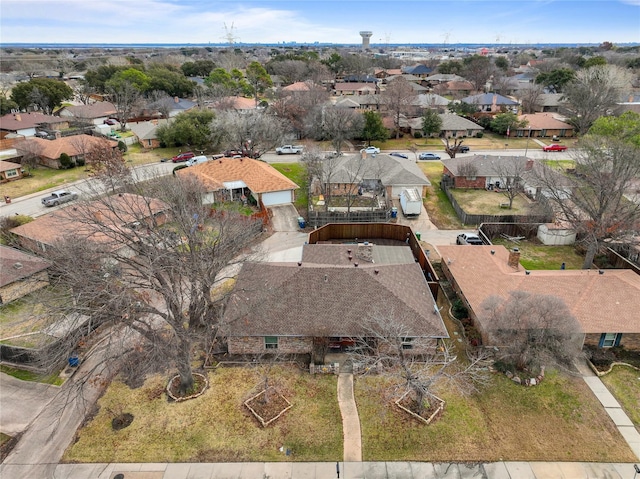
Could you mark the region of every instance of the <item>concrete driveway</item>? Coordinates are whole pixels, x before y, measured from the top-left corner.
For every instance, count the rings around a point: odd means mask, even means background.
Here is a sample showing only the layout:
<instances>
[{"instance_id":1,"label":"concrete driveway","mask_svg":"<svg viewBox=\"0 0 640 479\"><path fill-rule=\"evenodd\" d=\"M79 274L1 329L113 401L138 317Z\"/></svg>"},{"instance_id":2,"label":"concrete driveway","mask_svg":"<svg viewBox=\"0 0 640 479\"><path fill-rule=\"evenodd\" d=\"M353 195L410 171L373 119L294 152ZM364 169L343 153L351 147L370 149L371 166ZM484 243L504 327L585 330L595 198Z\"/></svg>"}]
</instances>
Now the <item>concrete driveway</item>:
<instances>
[{"instance_id":1,"label":"concrete driveway","mask_svg":"<svg viewBox=\"0 0 640 479\"><path fill-rule=\"evenodd\" d=\"M25 430L28 425L34 420L59 391L59 387L30 381L22 381L4 373L0 373L0 432L12 436Z\"/></svg>"},{"instance_id":2,"label":"concrete driveway","mask_svg":"<svg viewBox=\"0 0 640 479\"><path fill-rule=\"evenodd\" d=\"M300 230L297 220L298 216L299 216L297 211L293 204L289 203L284 205L278 205L269 207L272 213L272 224L274 232L299 232Z\"/></svg>"}]
</instances>

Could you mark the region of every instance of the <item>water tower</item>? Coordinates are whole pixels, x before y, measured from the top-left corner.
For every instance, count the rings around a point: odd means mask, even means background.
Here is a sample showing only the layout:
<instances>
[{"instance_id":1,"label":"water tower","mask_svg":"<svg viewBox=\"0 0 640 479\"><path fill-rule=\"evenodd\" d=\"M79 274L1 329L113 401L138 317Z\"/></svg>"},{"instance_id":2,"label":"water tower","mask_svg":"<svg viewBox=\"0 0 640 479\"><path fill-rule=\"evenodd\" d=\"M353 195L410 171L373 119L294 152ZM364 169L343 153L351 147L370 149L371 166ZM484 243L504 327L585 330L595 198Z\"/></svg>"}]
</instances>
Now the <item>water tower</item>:
<instances>
[{"instance_id":1,"label":"water tower","mask_svg":"<svg viewBox=\"0 0 640 479\"><path fill-rule=\"evenodd\" d=\"M362 38L362 49L364 50L369 49L370 43L370 39L373 33L372 31L360 31L359 33Z\"/></svg>"}]
</instances>

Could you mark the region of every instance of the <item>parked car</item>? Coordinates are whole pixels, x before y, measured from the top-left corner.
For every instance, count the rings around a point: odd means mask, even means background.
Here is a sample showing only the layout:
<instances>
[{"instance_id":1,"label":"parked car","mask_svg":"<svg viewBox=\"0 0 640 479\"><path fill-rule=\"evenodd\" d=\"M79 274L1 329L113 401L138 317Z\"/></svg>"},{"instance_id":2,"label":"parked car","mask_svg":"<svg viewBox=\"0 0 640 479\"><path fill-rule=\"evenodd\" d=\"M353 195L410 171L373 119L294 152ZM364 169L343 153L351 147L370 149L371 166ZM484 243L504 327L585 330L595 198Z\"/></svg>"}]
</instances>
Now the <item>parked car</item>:
<instances>
[{"instance_id":1,"label":"parked car","mask_svg":"<svg viewBox=\"0 0 640 479\"><path fill-rule=\"evenodd\" d=\"M104 124L111 125L115 125L117 124L117 120L110 118L105 120L104 119Z\"/></svg>"},{"instance_id":2,"label":"parked car","mask_svg":"<svg viewBox=\"0 0 640 479\"><path fill-rule=\"evenodd\" d=\"M474 233L463 233L458 235L456 240L456 244L461 245L483 245L484 243L478 235Z\"/></svg>"},{"instance_id":3,"label":"parked car","mask_svg":"<svg viewBox=\"0 0 640 479\"><path fill-rule=\"evenodd\" d=\"M59 190L53 192L48 196L41 200L42 204L48 207L57 206L61 204L75 200L79 197L77 193L65 190Z\"/></svg>"},{"instance_id":4,"label":"parked car","mask_svg":"<svg viewBox=\"0 0 640 479\"><path fill-rule=\"evenodd\" d=\"M204 155L199 155L201 156L196 156L188 160L187 160L186 164L188 167L204 163L211 160L211 159Z\"/></svg>"},{"instance_id":5,"label":"parked car","mask_svg":"<svg viewBox=\"0 0 640 479\"><path fill-rule=\"evenodd\" d=\"M182 162L186 161L194 157L196 155L192 152L185 152L177 155L172 158L172 163Z\"/></svg>"},{"instance_id":6,"label":"parked car","mask_svg":"<svg viewBox=\"0 0 640 479\"><path fill-rule=\"evenodd\" d=\"M275 150L278 155L287 154L300 154L303 152L304 146L302 145L284 145L280 147L277 147Z\"/></svg>"},{"instance_id":7,"label":"parked car","mask_svg":"<svg viewBox=\"0 0 640 479\"><path fill-rule=\"evenodd\" d=\"M368 154L378 154L380 153L380 149L376 147L372 146L370 146L360 150L360 154L364 152Z\"/></svg>"},{"instance_id":8,"label":"parked car","mask_svg":"<svg viewBox=\"0 0 640 479\"><path fill-rule=\"evenodd\" d=\"M439 160L441 159L440 156L432 153L428 153L424 152L419 154L419 160Z\"/></svg>"},{"instance_id":9,"label":"parked car","mask_svg":"<svg viewBox=\"0 0 640 479\"><path fill-rule=\"evenodd\" d=\"M464 145L460 145L456 148L456 152L459 153L466 153L470 151L470 149L468 146Z\"/></svg>"},{"instance_id":10,"label":"parked car","mask_svg":"<svg viewBox=\"0 0 640 479\"><path fill-rule=\"evenodd\" d=\"M408 155L403 153L395 152L393 152L388 155L392 156L397 157L405 159L408 159Z\"/></svg>"},{"instance_id":11,"label":"parked car","mask_svg":"<svg viewBox=\"0 0 640 479\"><path fill-rule=\"evenodd\" d=\"M567 150L567 146L556 144L552 144L545 146L542 148L544 152L548 152L565 151Z\"/></svg>"}]
</instances>

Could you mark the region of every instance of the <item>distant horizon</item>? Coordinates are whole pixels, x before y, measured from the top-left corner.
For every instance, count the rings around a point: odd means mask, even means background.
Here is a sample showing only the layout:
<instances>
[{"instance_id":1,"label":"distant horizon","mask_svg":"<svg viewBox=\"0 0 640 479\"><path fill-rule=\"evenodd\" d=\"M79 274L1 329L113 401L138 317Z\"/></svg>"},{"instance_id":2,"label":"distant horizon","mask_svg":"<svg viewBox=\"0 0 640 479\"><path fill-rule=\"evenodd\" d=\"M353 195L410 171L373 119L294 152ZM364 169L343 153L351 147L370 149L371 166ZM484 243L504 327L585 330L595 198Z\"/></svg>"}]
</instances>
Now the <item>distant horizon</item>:
<instances>
[{"instance_id":1,"label":"distant horizon","mask_svg":"<svg viewBox=\"0 0 640 479\"><path fill-rule=\"evenodd\" d=\"M323 44L356 45L361 43L360 31L371 31L371 45L475 44L536 45L545 44L596 45L606 41L616 44L640 43L640 0L520 0L516 2L501 0L397 0L390 2L376 0L240 0L236 2L215 0L112 0L104 3L81 0L2 0L2 12L0 19L0 44L145 44L211 45L236 43L245 45L266 44Z\"/></svg>"}]
</instances>

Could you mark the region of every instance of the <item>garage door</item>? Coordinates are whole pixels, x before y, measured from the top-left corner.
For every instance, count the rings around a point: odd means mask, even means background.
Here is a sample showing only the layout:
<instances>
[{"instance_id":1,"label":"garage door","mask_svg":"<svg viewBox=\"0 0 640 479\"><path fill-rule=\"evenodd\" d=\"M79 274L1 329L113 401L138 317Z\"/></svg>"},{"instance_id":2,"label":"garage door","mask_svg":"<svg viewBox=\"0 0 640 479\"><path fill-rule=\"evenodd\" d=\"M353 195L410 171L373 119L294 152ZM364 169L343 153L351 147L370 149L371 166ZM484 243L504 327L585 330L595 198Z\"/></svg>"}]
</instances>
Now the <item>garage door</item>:
<instances>
[{"instance_id":1,"label":"garage door","mask_svg":"<svg viewBox=\"0 0 640 479\"><path fill-rule=\"evenodd\" d=\"M406 189L417 188L420 193L422 192L422 185L406 185L398 186L394 185L393 187L392 185L392 194L393 198L398 198L403 190Z\"/></svg>"},{"instance_id":2,"label":"garage door","mask_svg":"<svg viewBox=\"0 0 640 479\"><path fill-rule=\"evenodd\" d=\"M276 192L266 193L262 193L262 201L265 206L270 206L291 203L293 200L292 190L289 190Z\"/></svg>"}]
</instances>

